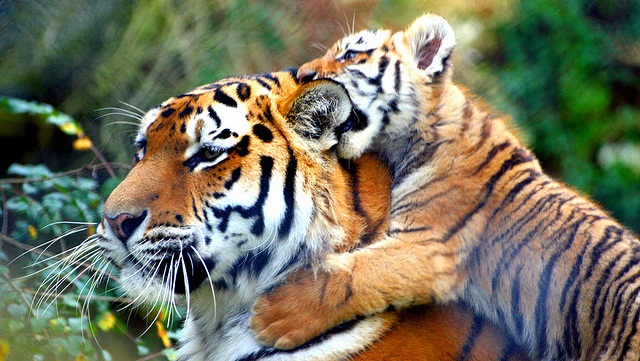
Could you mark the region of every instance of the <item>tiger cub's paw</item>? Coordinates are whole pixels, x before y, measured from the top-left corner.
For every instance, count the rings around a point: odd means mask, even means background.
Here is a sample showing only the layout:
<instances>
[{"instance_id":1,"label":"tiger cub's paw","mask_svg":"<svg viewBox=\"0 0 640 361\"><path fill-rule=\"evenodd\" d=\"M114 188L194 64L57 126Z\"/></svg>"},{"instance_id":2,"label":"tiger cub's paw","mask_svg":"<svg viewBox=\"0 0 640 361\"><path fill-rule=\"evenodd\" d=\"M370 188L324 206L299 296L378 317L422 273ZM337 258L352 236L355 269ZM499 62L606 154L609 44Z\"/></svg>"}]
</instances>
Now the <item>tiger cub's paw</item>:
<instances>
[{"instance_id":1,"label":"tiger cub's paw","mask_svg":"<svg viewBox=\"0 0 640 361\"><path fill-rule=\"evenodd\" d=\"M280 349L291 349L299 346L337 325L355 316L350 313L347 308L349 297L349 284L341 284L334 276L324 272L316 275L307 270L302 270L290 276L285 283L270 292L260 296L254 305L253 313L250 323L259 341L266 346L270 346Z\"/></svg>"}]
</instances>

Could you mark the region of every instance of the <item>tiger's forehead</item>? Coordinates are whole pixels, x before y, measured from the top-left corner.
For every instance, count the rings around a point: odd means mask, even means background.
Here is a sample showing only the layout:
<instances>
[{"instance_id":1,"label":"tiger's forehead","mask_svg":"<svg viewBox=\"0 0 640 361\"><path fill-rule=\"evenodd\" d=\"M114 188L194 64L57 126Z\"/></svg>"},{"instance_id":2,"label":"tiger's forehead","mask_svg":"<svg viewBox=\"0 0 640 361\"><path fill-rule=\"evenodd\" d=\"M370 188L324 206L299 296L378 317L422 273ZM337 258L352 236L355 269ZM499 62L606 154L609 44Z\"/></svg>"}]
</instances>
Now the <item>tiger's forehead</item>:
<instances>
[{"instance_id":1,"label":"tiger's forehead","mask_svg":"<svg viewBox=\"0 0 640 361\"><path fill-rule=\"evenodd\" d=\"M369 50L375 49L380 47L390 38L391 32L387 30L364 30L345 37L337 42L334 49L339 53L349 50L359 51L363 52Z\"/></svg>"},{"instance_id":2,"label":"tiger's forehead","mask_svg":"<svg viewBox=\"0 0 640 361\"><path fill-rule=\"evenodd\" d=\"M141 133L146 132L156 121L167 119L174 122L192 126L201 121L208 123L213 123L219 126L222 119L229 120L236 119L243 114L242 109L246 109L246 103L257 96L270 96L270 88L254 82L245 82L225 80L224 82L209 84L195 89L189 92L169 99L147 113L143 118L141 124Z\"/></svg>"},{"instance_id":3,"label":"tiger's forehead","mask_svg":"<svg viewBox=\"0 0 640 361\"><path fill-rule=\"evenodd\" d=\"M260 78L256 76L249 79L239 78L233 78L199 87L190 92L171 98L147 113L142 120L138 140L150 138L153 134L157 134L163 138L168 137L187 141L192 149L187 149L188 157L200 144L215 142L215 146L228 147L234 144L239 136L248 132L252 124L261 119L253 119L249 115L249 107L255 112L257 107L269 107L268 101L258 101L270 99L277 91L279 85L276 78Z\"/></svg>"}]
</instances>

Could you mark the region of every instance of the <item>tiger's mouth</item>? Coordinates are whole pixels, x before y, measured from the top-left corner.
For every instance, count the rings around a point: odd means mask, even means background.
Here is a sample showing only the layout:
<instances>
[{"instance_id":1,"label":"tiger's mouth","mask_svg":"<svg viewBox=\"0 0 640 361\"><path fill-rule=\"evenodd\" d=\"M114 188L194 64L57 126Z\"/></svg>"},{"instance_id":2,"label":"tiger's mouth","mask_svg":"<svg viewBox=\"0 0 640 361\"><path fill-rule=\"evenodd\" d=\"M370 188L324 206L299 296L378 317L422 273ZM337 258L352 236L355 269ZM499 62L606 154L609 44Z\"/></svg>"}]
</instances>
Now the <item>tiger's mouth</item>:
<instances>
[{"instance_id":1,"label":"tiger's mouth","mask_svg":"<svg viewBox=\"0 0 640 361\"><path fill-rule=\"evenodd\" d=\"M147 258L139 259L130 254L126 258L125 263L125 267L131 267L135 269L143 279L148 281L155 280L160 282L172 292L181 295L192 292L198 288L206 281L212 282L211 273L216 266L216 262L214 258L210 257L204 258L193 246L188 246L184 248L174 249L159 249L155 251L156 255L151 259Z\"/></svg>"},{"instance_id":2,"label":"tiger's mouth","mask_svg":"<svg viewBox=\"0 0 640 361\"><path fill-rule=\"evenodd\" d=\"M124 245L123 249L105 249L107 257L115 266L121 269L129 268L132 274L137 275L135 279L142 279L144 283L158 282L174 294L182 295L193 292L206 281L212 282L211 273L216 266L215 257L204 255L198 250L199 239L198 232L194 232L190 227L171 227L171 229L161 228L149 231L142 238L128 246ZM105 243L110 241L104 238Z\"/></svg>"},{"instance_id":3,"label":"tiger's mouth","mask_svg":"<svg viewBox=\"0 0 640 361\"><path fill-rule=\"evenodd\" d=\"M167 277L161 276L161 278L170 280L169 286L173 293L182 295L194 291L207 280L211 280L210 272L215 266L215 261L212 259L201 259L191 252L183 251L181 254L172 256L157 263L156 270L159 275L167 275Z\"/></svg>"}]
</instances>

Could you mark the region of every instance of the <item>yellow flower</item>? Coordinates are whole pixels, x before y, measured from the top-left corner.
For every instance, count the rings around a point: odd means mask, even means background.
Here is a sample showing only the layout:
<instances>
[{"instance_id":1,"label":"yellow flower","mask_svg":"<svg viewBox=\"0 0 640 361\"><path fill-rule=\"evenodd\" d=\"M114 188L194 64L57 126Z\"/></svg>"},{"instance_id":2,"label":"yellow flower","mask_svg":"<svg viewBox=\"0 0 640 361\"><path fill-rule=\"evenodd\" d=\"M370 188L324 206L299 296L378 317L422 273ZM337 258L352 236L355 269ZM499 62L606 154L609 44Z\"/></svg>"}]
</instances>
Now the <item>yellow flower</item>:
<instances>
[{"instance_id":1,"label":"yellow flower","mask_svg":"<svg viewBox=\"0 0 640 361\"><path fill-rule=\"evenodd\" d=\"M109 312L106 312L98 322L97 324L100 329L104 331L108 331L114 328L117 322L116 316Z\"/></svg>"},{"instance_id":2,"label":"yellow flower","mask_svg":"<svg viewBox=\"0 0 640 361\"><path fill-rule=\"evenodd\" d=\"M156 325L158 330L158 335L162 342L165 348L168 348L172 346L172 342L168 336L167 332L163 325L160 321L156 321Z\"/></svg>"},{"instance_id":3,"label":"yellow flower","mask_svg":"<svg viewBox=\"0 0 640 361\"><path fill-rule=\"evenodd\" d=\"M7 340L1 339L0 340L0 361L4 361L6 360L10 350L10 345Z\"/></svg>"},{"instance_id":4,"label":"yellow flower","mask_svg":"<svg viewBox=\"0 0 640 361\"><path fill-rule=\"evenodd\" d=\"M73 149L81 151L90 150L92 146L92 142L89 137L88 137L84 135L80 135L73 143Z\"/></svg>"},{"instance_id":5,"label":"yellow flower","mask_svg":"<svg viewBox=\"0 0 640 361\"><path fill-rule=\"evenodd\" d=\"M81 355L79 355L75 357L74 361L87 361L89 360L85 357L87 356Z\"/></svg>"},{"instance_id":6,"label":"yellow flower","mask_svg":"<svg viewBox=\"0 0 640 361\"><path fill-rule=\"evenodd\" d=\"M90 224L87 228L87 235L89 236L94 235L96 231L95 226L91 225Z\"/></svg>"},{"instance_id":7,"label":"yellow flower","mask_svg":"<svg viewBox=\"0 0 640 361\"><path fill-rule=\"evenodd\" d=\"M82 129L79 126L79 125L73 122L67 122L60 125L59 126L60 130L67 134L78 134L82 133Z\"/></svg>"},{"instance_id":8,"label":"yellow flower","mask_svg":"<svg viewBox=\"0 0 640 361\"><path fill-rule=\"evenodd\" d=\"M37 239L38 235L38 232L36 228L32 225L28 225L28 231L29 235L33 240Z\"/></svg>"}]
</instances>

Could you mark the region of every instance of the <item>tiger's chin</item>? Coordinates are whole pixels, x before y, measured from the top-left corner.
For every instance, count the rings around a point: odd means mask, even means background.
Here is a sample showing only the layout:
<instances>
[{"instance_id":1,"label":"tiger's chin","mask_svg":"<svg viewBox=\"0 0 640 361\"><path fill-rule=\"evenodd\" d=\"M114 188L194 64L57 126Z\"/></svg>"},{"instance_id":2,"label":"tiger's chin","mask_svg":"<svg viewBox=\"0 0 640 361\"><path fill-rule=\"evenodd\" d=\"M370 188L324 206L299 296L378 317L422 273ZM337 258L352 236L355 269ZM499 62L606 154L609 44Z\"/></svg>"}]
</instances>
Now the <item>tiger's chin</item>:
<instances>
[{"instance_id":1,"label":"tiger's chin","mask_svg":"<svg viewBox=\"0 0 640 361\"><path fill-rule=\"evenodd\" d=\"M125 265L120 272L120 284L125 293L133 297L135 303L150 305L177 304L185 307L189 295L202 287L207 288L214 287L210 277L210 270L214 268L215 261L208 259L194 261L193 257L186 256L183 252L183 260L177 262L173 256L158 262L155 268L139 268L132 264Z\"/></svg>"},{"instance_id":2,"label":"tiger's chin","mask_svg":"<svg viewBox=\"0 0 640 361\"><path fill-rule=\"evenodd\" d=\"M130 243L121 242L118 247L112 248L107 252L107 256L116 267L120 269L121 277L120 284L127 294L144 303L159 303L175 296L183 296L194 291L204 284L212 284L211 273L216 269L216 258L204 251L204 241L195 227L163 227L150 231L138 240ZM112 244L116 243L107 233L100 241Z\"/></svg>"}]
</instances>

